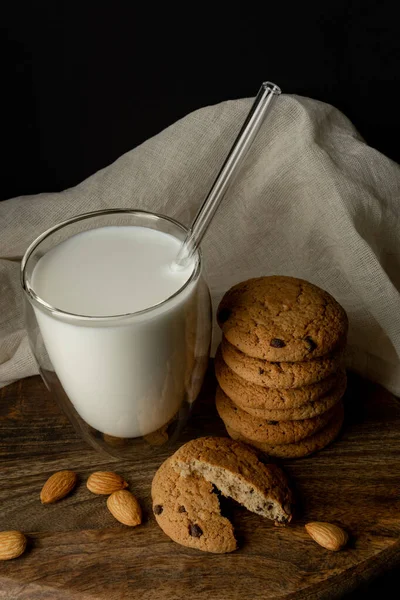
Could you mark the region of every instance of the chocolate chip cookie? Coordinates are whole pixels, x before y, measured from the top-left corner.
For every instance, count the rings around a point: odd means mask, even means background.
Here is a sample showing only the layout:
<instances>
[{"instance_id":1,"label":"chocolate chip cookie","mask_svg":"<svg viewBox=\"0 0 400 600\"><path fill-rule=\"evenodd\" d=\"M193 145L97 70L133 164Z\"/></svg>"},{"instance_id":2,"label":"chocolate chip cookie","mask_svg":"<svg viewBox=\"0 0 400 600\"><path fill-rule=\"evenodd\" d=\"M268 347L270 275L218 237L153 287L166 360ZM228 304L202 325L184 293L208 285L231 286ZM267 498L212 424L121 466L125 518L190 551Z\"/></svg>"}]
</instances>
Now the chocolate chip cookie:
<instances>
[{"instance_id":1,"label":"chocolate chip cookie","mask_svg":"<svg viewBox=\"0 0 400 600\"><path fill-rule=\"evenodd\" d=\"M252 383L271 388L280 388L285 389L302 387L316 383L330 376L343 367L344 348L340 348L333 353L311 361L299 362L272 362L251 357L243 353L230 343L227 339L223 337L221 345L223 360L237 375Z\"/></svg>"},{"instance_id":2,"label":"chocolate chip cookie","mask_svg":"<svg viewBox=\"0 0 400 600\"><path fill-rule=\"evenodd\" d=\"M270 456L282 458L298 458L307 456L328 446L338 435L343 424L344 416L343 404L340 402L335 408L332 417L326 425L316 433L295 443L281 445L264 443L250 440L227 425L226 427L228 434L235 440L241 441L261 450Z\"/></svg>"},{"instance_id":3,"label":"chocolate chip cookie","mask_svg":"<svg viewBox=\"0 0 400 600\"><path fill-rule=\"evenodd\" d=\"M288 523L292 517L292 511L293 497L285 475L277 465L265 465L259 461L257 454L244 445L227 438L217 437L203 437L191 441L180 448L171 458L172 465L183 476L200 476L216 486L224 496L229 497L240 503L249 510L279 523Z\"/></svg>"},{"instance_id":4,"label":"chocolate chip cookie","mask_svg":"<svg viewBox=\"0 0 400 600\"><path fill-rule=\"evenodd\" d=\"M203 478L196 475L183 477L171 466L171 459L167 459L158 470L152 482L152 490L153 512L159 525L166 535L179 544L200 550L213 553L225 553L234 551L237 547L233 527L229 520L221 515L219 500L211 483Z\"/></svg>"},{"instance_id":5,"label":"chocolate chip cookie","mask_svg":"<svg viewBox=\"0 0 400 600\"><path fill-rule=\"evenodd\" d=\"M220 386L223 390L239 408L257 417L273 420L285 420L310 418L325 411L336 403L344 394L347 380L345 371L341 370L320 382L299 388L289 389L268 388L249 382L239 376L226 365L222 358L221 349L218 348L214 362L216 377Z\"/></svg>"},{"instance_id":6,"label":"chocolate chip cookie","mask_svg":"<svg viewBox=\"0 0 400 600\"><path fill-rule=\"evenodd\" d=\"M294 362L314 359L333 352L345 343L348 327L348 320L345 310L331 295L317 286L305 280L284 276L270 276L251 279L240 283L231 288L222 298L217 311L217 320L226 339L239 350L251 357L274 362Z\"/></svg>"},{"instance_id":7,"label":"chocolate chip cookie","mask_svg":"<svg viewBox=\"0 0 400 600\"><path fill-rule=\"evenodd\" d=\"M312 418L300 420L278 421L261 419L253 416L245 412L234 404L218 385L216 393L216 407L219 415L226 425L248 439L269 444L287 444L297 442L315 433L324 427L330 419L333 413L335 407L331 408L324 413Z\"/></svg>"}]
</instances>

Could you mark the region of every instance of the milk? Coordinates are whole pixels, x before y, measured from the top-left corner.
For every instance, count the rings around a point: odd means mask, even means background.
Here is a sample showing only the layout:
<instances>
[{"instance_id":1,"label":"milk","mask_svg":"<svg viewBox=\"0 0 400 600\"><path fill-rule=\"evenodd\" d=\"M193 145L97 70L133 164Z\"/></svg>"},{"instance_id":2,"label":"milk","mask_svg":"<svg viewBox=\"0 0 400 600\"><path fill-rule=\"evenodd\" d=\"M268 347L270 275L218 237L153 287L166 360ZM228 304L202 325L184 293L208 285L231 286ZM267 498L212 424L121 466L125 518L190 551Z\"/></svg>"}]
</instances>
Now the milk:
<instances>
[{"instance_id":1,"label":"milk","mask_svg":"<svg viewBox=\"0 0 400 600\"><path fill-rule=\"evenodd\" d=\"M131 226L109 226L82 232L62 242L40 258L32 273L32 289L44 301L66 314L53 315L35 306L34 310L49 358L64 389L79 415L92 427L106 434L121 437L138 437L155 431L164 425L175 415L187 393L188 371L193 363L194 350L187 335L196 327L197 312L196 303L197 284L188 281L194 269L193 264L182 270L171 270L171 265L178 252L181 242L171 235L145 227ZM93 317L98 319L78 319L74 315ZM106 319L117 315L129 315L119 319ZM180 290L179 294L163 303Z\"/></svg>"}]
</instances>

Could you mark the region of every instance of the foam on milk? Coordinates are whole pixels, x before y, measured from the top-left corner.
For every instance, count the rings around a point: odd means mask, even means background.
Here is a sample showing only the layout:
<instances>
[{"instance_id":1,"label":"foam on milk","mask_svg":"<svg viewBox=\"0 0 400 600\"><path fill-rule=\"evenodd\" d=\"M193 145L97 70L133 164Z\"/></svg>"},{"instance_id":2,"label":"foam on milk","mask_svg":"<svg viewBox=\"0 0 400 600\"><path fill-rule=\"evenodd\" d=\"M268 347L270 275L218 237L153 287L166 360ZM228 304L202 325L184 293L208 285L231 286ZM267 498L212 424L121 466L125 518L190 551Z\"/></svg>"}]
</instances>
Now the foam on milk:
<instances>
[{"instance_id":1,"label":"foam on milk","mask_svg":"<svg viewBox=\"0 0 400 600\"><path fill-rule=\"evenodd\" d=\"M80 233L63 242L45 254L38 262L32 274L32 287L36 294L52 306L68 313L96 317L130 314L154 306L151 311L131 316L121 321L81 321L65 316L53 316L36 307L35 311L48 355L64 389L80 416L91 426L107 434L122 437L137 437L155 431L171 419L178 409L184 396L189 356L187 345L188 324L196 321L196 284L188 284L184 290L167 303L157 306L182 288L192 273L194 264L183 270L172 270L170 266L178 252L181 242L171 235L144 227L128 226L111 226Z\"/></svg>"}]
</instances>

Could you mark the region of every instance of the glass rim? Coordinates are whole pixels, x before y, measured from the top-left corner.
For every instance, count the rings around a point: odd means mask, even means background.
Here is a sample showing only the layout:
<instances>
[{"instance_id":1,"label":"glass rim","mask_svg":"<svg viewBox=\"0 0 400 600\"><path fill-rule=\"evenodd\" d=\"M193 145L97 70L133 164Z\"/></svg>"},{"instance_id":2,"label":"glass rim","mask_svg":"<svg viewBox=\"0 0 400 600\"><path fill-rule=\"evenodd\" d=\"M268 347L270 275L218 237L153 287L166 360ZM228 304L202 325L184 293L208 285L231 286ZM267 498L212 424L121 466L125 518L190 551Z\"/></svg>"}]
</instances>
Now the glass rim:
<instances>
[{"instance_id":1,"label":"glass rim","mask_svg":"<svg viewBox=\"0 0 400 600\"><path fill-rule=\"evenodd\" d=\"M121 321L131 317L140 316L151 312L164 306L182 293L189 285L192 282L199 277L201 271L202 255L199 247L196 252L196 261L192 273L185 283L175 292L165 299L149 307L137 311L113 315L98 316L82 315L66 311L53 306L47 302L36 293L31 286L26 272L31 256L37 247L46 239L54 233L74 223L99 216L118 214L142 216L156 220L167 221L178 227L186 234L188 230L183 224L172 218L158 213L136 209L117 209L104 209L80 214L60 222L54 226L46 230L41 234L29 245L22 258L20 270L20 279L22 288L28 299L31 302L52 315L67 318L75 321L98 322Z\"/></svg>"}]
</instances>

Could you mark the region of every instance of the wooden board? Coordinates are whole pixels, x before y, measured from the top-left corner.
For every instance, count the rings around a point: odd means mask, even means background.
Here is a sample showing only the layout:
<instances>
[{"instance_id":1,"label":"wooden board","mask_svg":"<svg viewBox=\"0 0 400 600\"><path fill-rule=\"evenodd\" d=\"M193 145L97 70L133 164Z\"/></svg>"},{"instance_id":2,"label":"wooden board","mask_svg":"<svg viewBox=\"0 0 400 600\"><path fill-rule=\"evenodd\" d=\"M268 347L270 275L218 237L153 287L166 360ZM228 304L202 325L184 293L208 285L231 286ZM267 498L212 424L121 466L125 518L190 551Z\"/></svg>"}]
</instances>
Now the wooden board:
<instances>
[{"instance_id":1,"label":"wooden board","mask_svg":"<svg viewBox=\"0 0 400 600\"><path fill-rule=\"evenodd\" d=\"M351 376L346 404L346 425L338 441L313 457L284 462L285 468L295 484L302 511L296 521L286 528L275 527L272 523L237 506L233 510L233 519L242 547L230 555L212 555L180 547L168 539L158 527L151 513L150 487L153 474L166 455L164 450L146 457L135 456L129 461L116 461L97 453L77 437L37 376L0 390L0 530L19 529L29 536L29 551L17 560L0 563L0 598L24 600L47 599L181 599L295 599L338 598L386 569L400 565L400 406L398 400L377 386ZM100 469L112 469L124 475L145 508L146 522L133 530L118 524L107 511L104 497L96 497L86 489L85 480L91 472ZM214 378L209 374L184 439L206 434L223 434L224 430L213 406ZM349 548L333 554L316 545L305 532L304 523L311 520L325 520L342 525L352 535ZM79 473L80 485L70 497L53 506L41 506L39 499L40 489L49 475L58 469L73 469Z\"/></svg>"}]
</instances>

